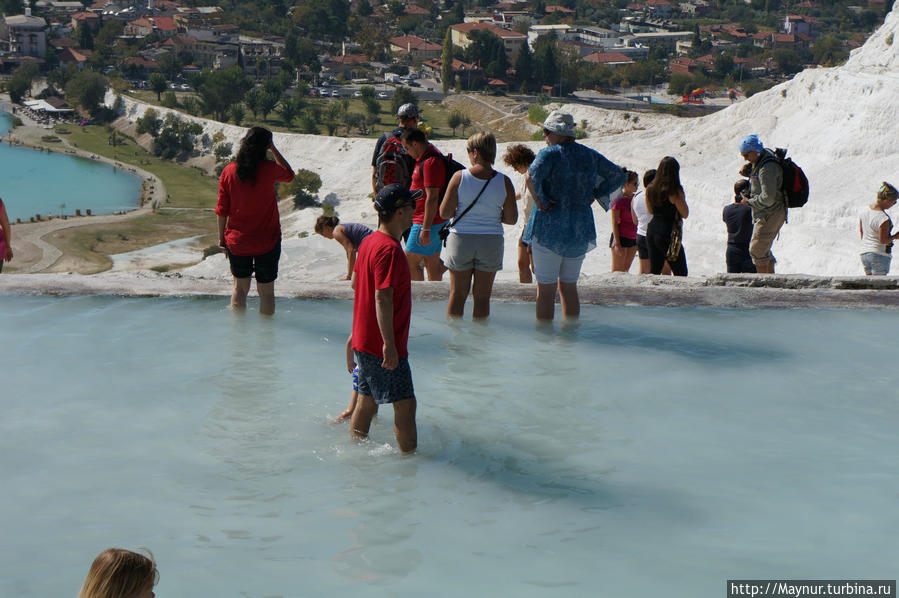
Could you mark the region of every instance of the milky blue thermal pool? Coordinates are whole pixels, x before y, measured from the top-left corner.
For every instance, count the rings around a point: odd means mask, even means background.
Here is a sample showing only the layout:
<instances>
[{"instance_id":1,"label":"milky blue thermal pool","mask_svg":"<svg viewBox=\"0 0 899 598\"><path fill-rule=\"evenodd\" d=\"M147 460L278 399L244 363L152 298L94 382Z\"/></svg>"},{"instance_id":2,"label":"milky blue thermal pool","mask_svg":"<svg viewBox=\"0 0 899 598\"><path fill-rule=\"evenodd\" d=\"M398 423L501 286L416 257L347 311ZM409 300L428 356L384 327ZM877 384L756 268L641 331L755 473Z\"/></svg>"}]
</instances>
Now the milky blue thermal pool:
<instances>
[{"instance_id":1,"label":"milky blue thermal pool","mask_svg":"<svg viewBox=\"0 0 899 598\"><path fill-rule=\"evenodd\" d=\"M50 214L74 214L76 209L80 209L83 215L88 208L96 215L137 208L142 179L107 164L58 153L45 153L18 146L10 147L8 143L2 142L0 149L0 196L4 201L10 220L15 223L16 217L26 221L37 213L45 217ZM11 118L0 110L0 138L11 128Z\"/></svg>"},{"instance_id":2,"label":"milky blue thermal pool","mask_svg":"<svg viewBox=\"0 0 899 598\"><path fill-rule=\"evenodd\" d=\"M35 598L75 596L93 557L107 546L149 547L159 562L159 597L610 596L723 596L727 578L895 578L899 552L899 456L896 351L899 312L585 307L578 328L537 328L532 305L496 304L489 324L445 323L443 303L415 303L410 348L419 407L419 454L404 459L394 449L388 408L375 420L371 442L351 444L346 424L329 423L346 405L351 388L342 357L352 311L349 301L280 301L275 319L229 313L219 299L54 298L0 295L0 597Z\"/></svg>"}]
</instances>

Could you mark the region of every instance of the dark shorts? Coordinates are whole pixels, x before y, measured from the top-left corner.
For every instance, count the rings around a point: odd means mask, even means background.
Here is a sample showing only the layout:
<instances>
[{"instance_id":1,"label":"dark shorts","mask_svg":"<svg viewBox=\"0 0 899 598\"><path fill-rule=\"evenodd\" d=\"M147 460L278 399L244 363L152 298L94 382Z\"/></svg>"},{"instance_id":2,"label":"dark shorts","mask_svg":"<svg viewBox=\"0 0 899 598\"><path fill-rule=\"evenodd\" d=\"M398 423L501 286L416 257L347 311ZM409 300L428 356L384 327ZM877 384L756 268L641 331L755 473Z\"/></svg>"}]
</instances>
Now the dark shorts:
<instances>
[{"instance_id":1,"label":"dark shorts","mask_svg":"<svg viewBox=\"0 0 899 598\"><path fill-rule=\"evenodd\" d=\"M359 370L358 392L363 395L371 396L376 404L388 404L407 399L415 398L411 371L407 357L400 357L398 367L393 370L388 370L382 367L382 358L374 355L354 350L355 359Z\"/></svg>"},{"instance_id":2,"label":"dark shorts","mask_svg":"<svg viewBox=\"0 0 899 598\"><path fill-rule=\"evenodd\" d=\"M632 239L621 237L620 239L622 248L633 247L637 245L637 239ZM609 248L613 247L614 239L614 233L610 237Z\"/></svg>"},{"instance_id":3,"label":"dark shorts","mask_svg":"<svg viewBox=\"0 0 899 598\"><path fill-rule=\"evenodd\" d=\"M647 241L645 235L638 235L636 241L636 247L637 245L639 259L649 259L649 250Z\"/></svg>"},{"instance_id":4,"label":"dark shorts","mask_svg":"<svg viewBox=\"0 0 899 598\"><path fill-rule=\"evenodd\" d=\"M726 265L728 273L757 273L757 269L747 249L743 249L735 247L728 246L726 250Z\"/></svg>"},{"instance_id":5,"label":"dark shorts","mask_svg":"<svg viewBox=\"0 0 899 598\"><path fill-rule=\"evenodd\" d=\"M273 249L265 254L254 256L238 256L233 254L226 248L225 252L229 260L231 273L236 278L250 278L255 272L256 282L265 284L273 282L277 279L278 273L278 267L281 251L281 242L280 239Z\"/></svg>"}]
</instances>

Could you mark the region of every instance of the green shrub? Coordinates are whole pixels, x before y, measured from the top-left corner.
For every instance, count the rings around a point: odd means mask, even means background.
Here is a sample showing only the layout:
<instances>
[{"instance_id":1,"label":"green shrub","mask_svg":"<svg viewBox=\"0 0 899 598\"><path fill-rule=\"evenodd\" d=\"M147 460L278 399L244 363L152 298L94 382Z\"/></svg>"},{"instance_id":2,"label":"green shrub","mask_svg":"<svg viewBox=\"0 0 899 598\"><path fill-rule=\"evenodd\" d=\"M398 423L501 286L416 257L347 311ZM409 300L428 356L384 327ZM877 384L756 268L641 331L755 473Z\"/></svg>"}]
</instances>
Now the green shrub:
<instances>
[{"instance_id":1,"label":"green shrub","mask_svg":"<svg viewBox=\"0 0 899 598\"><path fill-rule=\"evenodd\" d=\"M543 123L546 119L550 113L541 105L539 104L535 104L530 106L528 110L528 119L531 123L539 125Z\"/></svg>"},{"instance_id":2,"label":"green shrub","mask_svg":"<svg viewBox=\"0 0 899 598\"><path fill-rule=\"evenodd\" d=\"M223 249L217 245L212 245L207 247L203 251L203 259L206 259L207 257L221 253L223 253Z\"/></svg>"}]
</instances>

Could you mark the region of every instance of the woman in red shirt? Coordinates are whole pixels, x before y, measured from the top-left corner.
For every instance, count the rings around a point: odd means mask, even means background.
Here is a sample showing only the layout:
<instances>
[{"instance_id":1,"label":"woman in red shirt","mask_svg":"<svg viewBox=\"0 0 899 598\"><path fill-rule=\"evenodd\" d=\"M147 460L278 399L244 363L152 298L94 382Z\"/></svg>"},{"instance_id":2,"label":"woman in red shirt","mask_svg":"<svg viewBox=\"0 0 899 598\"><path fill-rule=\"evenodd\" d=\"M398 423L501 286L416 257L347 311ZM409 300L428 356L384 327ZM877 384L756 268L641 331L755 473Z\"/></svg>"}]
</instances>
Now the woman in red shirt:
<instances>
[{"instance_id":1,"label":"woman in red shirt","mask_svg":"<svg viewBox=\"0 0 899 598\"><path fill-rule=\"evenodd\" d=\"M273 315L275 307L274 287L281 250L281 233L275 183L293 181L294 171L273 144L271 131L261 127L252 127L242 140L235 161L226 166L220 178L218 200L215 211L218 216L219 243L228 257L234 282L231 304L232 309L245 310L252 277L255 272L257 292L260 298L260 314ZM276 161L267 160L267 154L270 149Z\"/></svg>"}]
</instances>

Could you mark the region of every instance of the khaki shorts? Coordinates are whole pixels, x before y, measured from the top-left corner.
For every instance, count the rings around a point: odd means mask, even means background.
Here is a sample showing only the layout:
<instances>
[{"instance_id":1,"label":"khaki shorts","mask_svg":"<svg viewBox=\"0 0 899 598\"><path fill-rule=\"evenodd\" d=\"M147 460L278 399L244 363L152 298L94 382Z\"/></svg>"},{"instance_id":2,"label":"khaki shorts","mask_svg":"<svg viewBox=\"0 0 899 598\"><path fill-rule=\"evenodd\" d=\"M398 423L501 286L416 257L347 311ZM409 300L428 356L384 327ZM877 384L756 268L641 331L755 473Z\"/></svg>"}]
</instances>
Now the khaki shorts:
<instances>
[{"instance_id":1,"label":"khaki shorts","mask_svg":"<svg viewBox=\"0 0 899 598\"><path fill-rule=\"evenodd\" d=\"M443 261L448 268L453 271L465 271L474 269L483 272L497 272L502 270L503 265L504 243L502 235L492 234L460 234L451 232L448 237L446 247L443 253Z\"/></svg>"},{"instance_id":2,"label":"khaki shorts","mask_svg":"<svg viewBox=\"0 0 899 598\"><path fill-rule=\"evenodd\" d=\"M773 243L786 219L786 209L784 208L768 215L754 223L753 234L750 243L749 252L755 265L758 266L765 266L777 262L771 250Z\"/></svg>"}]
</instances>

